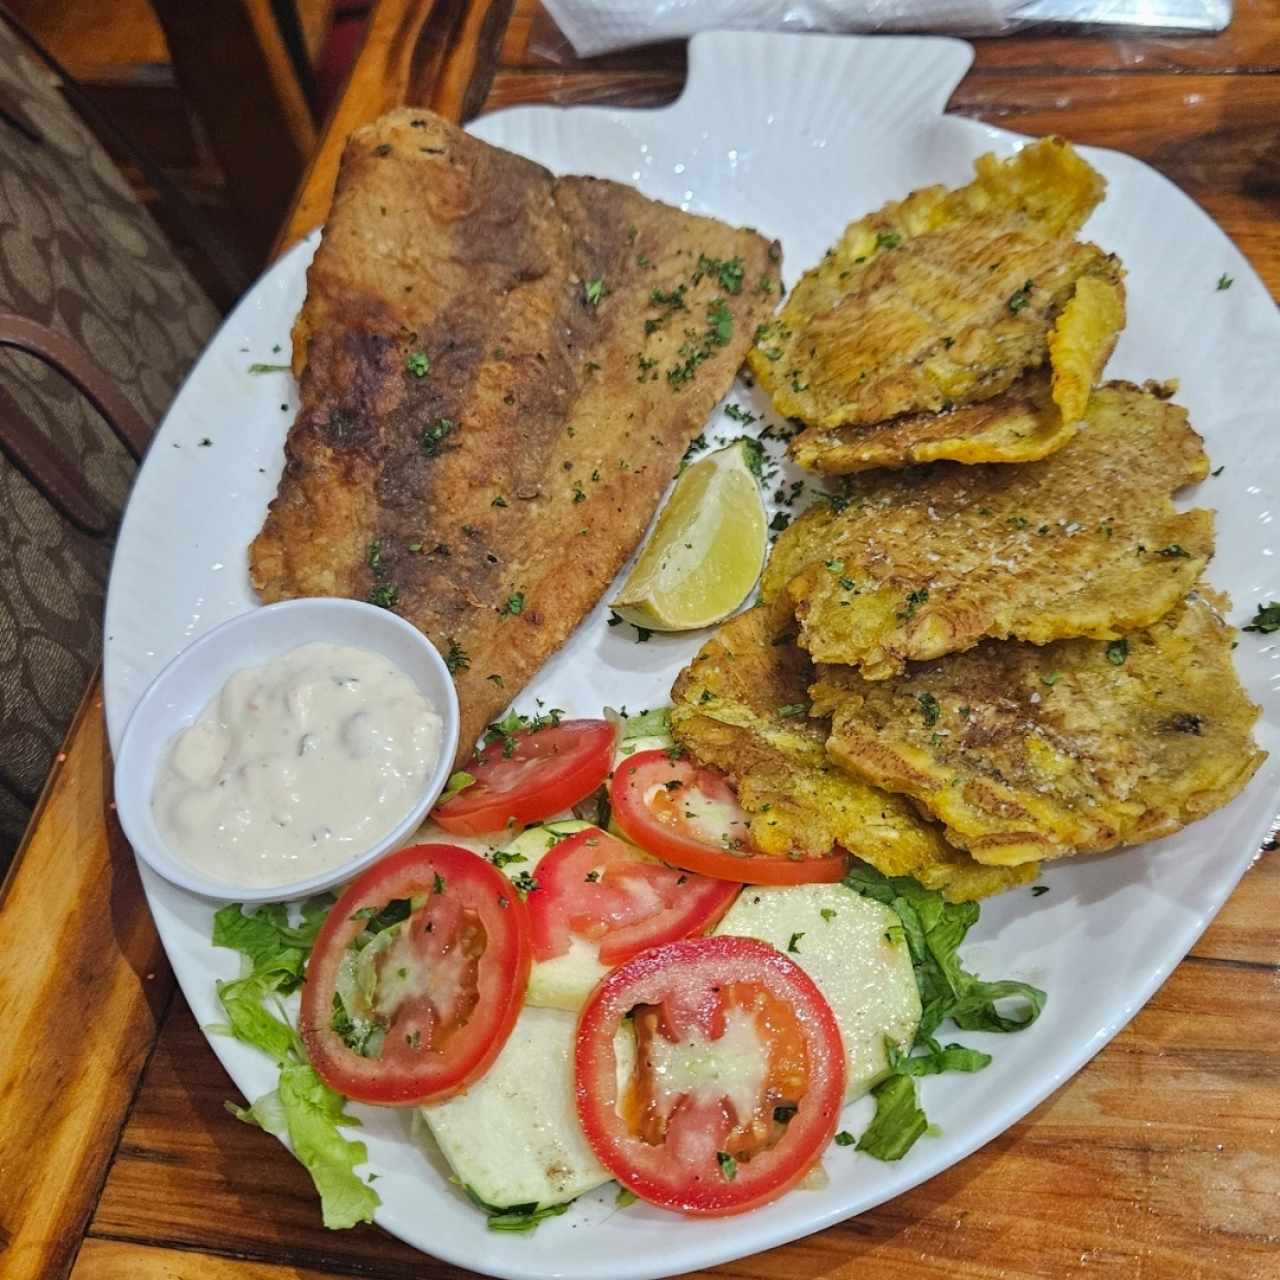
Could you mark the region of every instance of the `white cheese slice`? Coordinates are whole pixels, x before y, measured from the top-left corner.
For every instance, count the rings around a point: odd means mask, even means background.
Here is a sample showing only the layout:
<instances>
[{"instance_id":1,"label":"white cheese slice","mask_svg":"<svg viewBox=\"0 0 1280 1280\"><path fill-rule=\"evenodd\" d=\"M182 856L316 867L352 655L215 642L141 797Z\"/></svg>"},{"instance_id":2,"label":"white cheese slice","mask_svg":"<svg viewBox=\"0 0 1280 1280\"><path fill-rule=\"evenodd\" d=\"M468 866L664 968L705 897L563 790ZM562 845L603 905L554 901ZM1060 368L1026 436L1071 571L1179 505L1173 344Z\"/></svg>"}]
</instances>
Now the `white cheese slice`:
<instances>
[{"instance_id":1,"label":"white cheese slice","mask_svg":"<svg viewBox=\"0 0 1280 1280\"><path fill-rule=\"evenodd\" d=\"M887 1076L886 1036L906 1052L912 1042L922 1009L908 949L897 915L890 908L836 883L779 887L746 886L714 933L759 938L785 953L808 973L830 1003L841 1031L848 1059L846 1101L861 1096Z\"/></svg>"},{"instance_id":2,"label":"white cheese slice","mask_svg":"<svg viewBox=\"0 0 1280 1280\"><path fill-rule=\"evenodd\" d=\"M577 1120L572 1087L572 1059L577 1017L564 1011L525 1007L507 1043L486 1075L461 1095L418 1111L459 1181L489 1205L505 1207L535 1203L543 1206L566 1202L611 1180L592 1152ZM629 1033L620 1033L615 1042L620 1079L629 1077L634 1068L634 1041Z\"/></svg>"}]
</instances>

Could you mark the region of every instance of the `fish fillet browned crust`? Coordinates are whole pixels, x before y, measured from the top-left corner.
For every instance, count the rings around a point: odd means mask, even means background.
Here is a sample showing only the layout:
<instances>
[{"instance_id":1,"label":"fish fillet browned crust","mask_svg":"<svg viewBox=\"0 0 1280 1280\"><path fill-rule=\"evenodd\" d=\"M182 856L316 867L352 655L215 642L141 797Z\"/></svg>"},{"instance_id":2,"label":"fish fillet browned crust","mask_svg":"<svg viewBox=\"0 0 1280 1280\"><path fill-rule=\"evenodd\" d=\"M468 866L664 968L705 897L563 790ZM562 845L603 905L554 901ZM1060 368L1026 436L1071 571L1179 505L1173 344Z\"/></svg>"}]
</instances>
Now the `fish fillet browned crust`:
<instances>
[{"instance_id":1,"label":"fish fillet browned crust","mask_svg":"<svg viewBox=\"0 0 1280 1280\"><path fill-rule=\"evenodd\" d=\"M905 675L885 682L866 682L846 668L819 668L814 710L832 715L831 757L852 776L910 797L944 823L949 837L983 863L1005 866L1134 844L1168 835L1224 805L1242 789L1265 757L1251 737L1258 711L1240 685L1231 661L1233 630L1220 616L1224 600L1203 588L1160 621L1119 641L1065 640L1041 647L1023 643L986 642L969 652L914 667Z\"/></svg>"},{"instance_id":2,"label":"fish fillet browned crust","mask_svg":"<svg viewBox=\"0 0 1280 1280\"><path fill-rule=\"evenodd\" d=\"M740 804L751 816L751 838L758 849L775 856L825 856L838 844L888 875L909 875L953 901L976 899L1034 879L1037 867L997 868L983 866L945 840L938 825L925 821L910 802L841 772L826 756L830 722L807 717L808 687L814 675L806 655L788 641L789 614L761 605L729 621L702 649L673 685L671 721L673 736L697 762L722 770L736 785Z\"/></svg>"},{"instance_id":3,"label":"fish fillet browned crust","mask_svg":"<svg viewBox=\"0 0 1280 1280\"><path fill-rule=\"evenodd\" d=\"M366 598L393 608L425 632L448 658L462 703L461 754L571 633L636 546L684 452L733 378L778 283L778 249L756 233L663 206L616 182L565 177L479 141L430 113L405 108L355 132L348 143L324 236L308 273L308 296L294 328L294 366L302 403L287 440L284 477L250 555L251 580L265 601L315 594Z\"/></svg>"},{"instance_id":4,"label":"fish fillet browned crust","mask_svg":"<svg viewBox=\"0 0 1280 1280\"><path fill-rule=\"evenodd\" d=\"M766 600L789 599L797 617L799 642L815 661L854 665L872 680L894 676L910 660L927 660L970 648L984 637L1023 639L1039 644L1076 635L1110 639L1154 622L1187 595L1213 551L1213 518L1207 509L1176 512L1169 495L1207 474L1207 455L1184 410L1164 398L1164 388L1111 382L1091 397L1084 427L1069 444L1042 461L1015 466L937 463L919 473L882 471L851 477L843 497L811 508L780 535L762 584Z\"/></svg>"},{"instance_id":5,"label":"fish fillet browned crust","mask_svg":"<svg viewBox=\"0 0 1280 1280\"><path fill-rule=\"evenodd\" d=\"M1106 189L1102 178L1060 138L1032 143L1004 163L983 155L973 183L955 190L927 187L852 223L825 257L796 284L778 317L759 331L749 361L779 413L823 429L884 423L905 414L934 412L1001 394L1025 372L1049 363L1053 374L1052 396L1068 425L1076 421L1125 321L1123 271L1114 256L1073 237ZM1017 449L989 460L1021 461ZM820 452L810 449L810 465L822 466Z\"/></svg>"}]
</instances>

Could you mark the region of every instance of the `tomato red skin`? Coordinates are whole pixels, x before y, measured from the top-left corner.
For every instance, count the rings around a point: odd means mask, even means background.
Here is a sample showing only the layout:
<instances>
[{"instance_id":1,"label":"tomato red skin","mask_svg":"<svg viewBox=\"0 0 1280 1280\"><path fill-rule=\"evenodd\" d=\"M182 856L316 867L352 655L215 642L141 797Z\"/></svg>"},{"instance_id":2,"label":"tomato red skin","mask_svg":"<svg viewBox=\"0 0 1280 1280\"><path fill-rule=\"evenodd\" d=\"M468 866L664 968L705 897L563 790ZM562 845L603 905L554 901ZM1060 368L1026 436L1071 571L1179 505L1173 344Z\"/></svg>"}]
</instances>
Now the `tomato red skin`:
<instances>
[{"instance_id":1,"label":"tomato red skin","mask_svg":"<svg viewBox=\"0 0 1280 1280\"><path fill-rule=\"evenodd\" d=\"M802 1180L833 1136L842 1110L847 1066L841 1035L831 1008L811 978L785 955L760 940L728 936L688 939L645 952L603 977L581 1011L575 1045L575 1104L585 1134L599 1161L617 1180L646 1201L693 1216L721 1216L744 1212L773 1200ZM742 981L741 967L752 968L765 987L790 997L805 1027L810 1060L810 1087L777 1145L738 1165L735 1178L700 1177L668 1156L664 1168L661 1151L629 1133L620 1114L613 1038L624 1017L636 1004L656 1004L671 996L683 966L706 966L709 981ZM685 993L686 1007L697 1005L697 995Z\"/></svg>"},{"instance_id":2,"label":"tomato red skin","mask_svg":"<svg viewBox=\"0 0 1280 1280\"><path fill-rule=\"evenodd\" d=\"M535 960L544 961L566 952L571 929L564 917L575 910L588 915L593 905L602 904L609 893L610 867L633 868L637 876L651 875L658 884L668 884L679 877L684 882L678 886L678 905L656 916L603 933L597 943L600 962L608 966L617 965L646 949L707 931L725 914L741 889L739 884L677 871L640 856L639 851L594 826L568 836L538 862L539 889L528 900ZM598 884L584 882L583 866L605 865L603 881Z\"/></svg>"},{"instance_id":3,"label":"tomato red skin","mask_svg":"<svg viewBox=\"0 0 1280 1280\"><path fill-rule=\"evenodd\" d=\"M523 730L512 735L517 744L511 757L506 755L504 742L494 742L480 751L475 762L465 768L477 781L437 807L432 816L444 830L457 835L484 835L502 831L512 822L522 825L539 822L580 802L603 784L609 773L616 736L616 728L605 720L576 719L534 730Z\"/></svg>"},{"instance_id":4,"label":"tomato red skin","mask_svg":"<svg viewBox=\"0 0 1280 1280\"><path fill-rule=\"evenodd\" d=\"M645 776L660 768L672 780L678 779L688 784L732 791L725 776L716 771L683 758L671 759L666 751L656 750L634 754L616 768L611 785L612 816L619 830L633 843L663 861L709 877L759 885L785 885L839 882L849 869L845 852L796 859L760 853L735 854L659 822L644 803Z\"/></svg>"},{"instance_id":5,"label":"tomato red skin","mask_svg":"<svg viewBox=\"0 0 1280 1280\"><path fill-rule=\"evenodd\" d=\"M484 1075L501 1051L522 1007L532 961L528 913L507 879L483 857L455 845L425 844L408 847L384 858L351 883L329 913L312 950L303 985L299 1031L310 1062L325 1083L348 1098L385 1106L413 1106L450 1097ZM352 1051L330 1027L338 966L348 945L364 928L364 921L352 918L361 907L432 892L437 874L444 882L444 892L462 895L467 906L475 906L486 929L487 943L478 974L480 1001L470 1020L454 1034L444 1055L423 1054L419 1072L395 1072L377 1059L364 1058Z\"/></svg>"}]
</instances>

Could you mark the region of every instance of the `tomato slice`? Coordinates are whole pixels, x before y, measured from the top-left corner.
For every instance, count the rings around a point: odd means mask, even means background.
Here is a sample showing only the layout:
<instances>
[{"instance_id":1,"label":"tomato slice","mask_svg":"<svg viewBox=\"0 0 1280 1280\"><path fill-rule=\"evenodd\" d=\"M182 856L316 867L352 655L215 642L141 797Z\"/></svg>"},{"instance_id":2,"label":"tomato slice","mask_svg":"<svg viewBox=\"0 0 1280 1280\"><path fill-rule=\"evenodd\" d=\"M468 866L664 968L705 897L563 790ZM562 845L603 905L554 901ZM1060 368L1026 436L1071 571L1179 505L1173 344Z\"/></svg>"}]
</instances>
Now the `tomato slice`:
<instances>
[{"instance_id":1,"label":"tomato slice","mask_svg":"<svg viewBox=\"0 0 1280 1280\"><path fill-rule=\"evenodd\" d=\"M485 747L467 770L476 781L438 807L433 816L442 828L454 834L480 835L501 831L512 821L521 825L540 821L576 804L601 785L609 774L616 730L605 720L580 719L511 733Z\"/></svg>"},{"instance_id":2,"label":"tomato slice","mask_svg":"<svg viewBox=\"0 0 1280 1280\"><path fill-rule=\"evenodd\" d=\"M839 882L847 870L847 857L841 853L795 858L763 854L752 847L748 817L727 779L717 771L681 757L674 759L662 749L635 754L616 768L611 785L612 812L618 828L630 840L655 857L702 875L752 884L774 885Z\"/></svg>"},{"instance_id":3,"label":"tomato slice","mask_svg":"<svg viewBox=\"0 0 1280 1280\"><path fill-rule=\"evenodd\" d=\"M840 1032L829 1005L809 976L778 950L757 939L723 936L683 940L642 953L603 978L581 1012L575 1048L575 1101L588 1142L605 1169L640 1198L687 1214L712 1215L738 1213L772 1200L803 1178L835 1131L844 1095L846 1064ZM620 1091L614 1039L628 1016L636 1037L636 1067Z\"/></svg>"},{"instance_id":4,"label":"tomato slice","mask_svg":"<svg viewBox=\"0 0 1280 1280\"><path fill-rule=\"evenodd\" d=\"M300 1033L312 1066L328 1085L352 1099L386 1105L415 1105L448 1097L481 1076L500 1052L520 1011L531 965L528 913L508 882L487 860L465 849L445 844L422 844L391 854L356 879L333 907L319 933L308 964L302 995Z\"/></svg>"},{"instance_id":5,"label":"tomato slice","mask_svg":"<svg viewBox=\"0 0 1280 1280\"><path fill-rule=\"evenodd\" d=\"M597 944L601 964L615 966L643 950L708 930L723 915L736 896L741 885L684 872L646 858L638 850L593 826L567 837L537 863L538 891L528 898L534 960L543 961L568 953L572 934Z\"/></svg>"}]
</instances>

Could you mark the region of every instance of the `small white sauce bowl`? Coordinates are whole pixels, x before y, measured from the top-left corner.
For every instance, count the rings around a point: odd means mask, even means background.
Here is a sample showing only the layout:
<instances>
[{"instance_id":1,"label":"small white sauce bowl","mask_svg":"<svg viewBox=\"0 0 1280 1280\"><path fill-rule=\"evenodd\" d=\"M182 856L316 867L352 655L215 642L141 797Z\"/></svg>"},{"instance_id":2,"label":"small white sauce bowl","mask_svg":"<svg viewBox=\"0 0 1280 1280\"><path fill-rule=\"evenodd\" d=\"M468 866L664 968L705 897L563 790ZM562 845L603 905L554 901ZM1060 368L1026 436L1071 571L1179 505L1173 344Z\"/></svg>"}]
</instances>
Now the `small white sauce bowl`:
<instances>
[{"instance_id":1,"label":"small white sauce bowl","mask_svg":"<svg viewBox=\"0 0 1280 1280\"><path fill-rule=\"evenodd\" d=\"M453 681L439 652L421 632L395 613L363 602L336 598L302 598L258 608L222 623L178 654L150 684L131 715L122 738L113 775L118 818L137 856L164 878L189 891L223 901L264 902L297 899L329 889L348 880L407 839L422 822L450 777L459 734L459 709ZM171 850L152 816L152 795L158 771L177 733L194 723L235 672L264 663L310 641L353 646L384 655L414 682L442 720L439 760L421 796L399 824L372 847L320 873L282 885L249 887L208 877Z\"/></svg>"}]
</instances>

